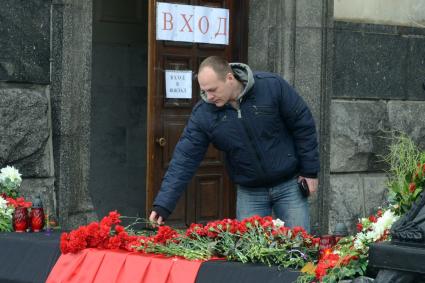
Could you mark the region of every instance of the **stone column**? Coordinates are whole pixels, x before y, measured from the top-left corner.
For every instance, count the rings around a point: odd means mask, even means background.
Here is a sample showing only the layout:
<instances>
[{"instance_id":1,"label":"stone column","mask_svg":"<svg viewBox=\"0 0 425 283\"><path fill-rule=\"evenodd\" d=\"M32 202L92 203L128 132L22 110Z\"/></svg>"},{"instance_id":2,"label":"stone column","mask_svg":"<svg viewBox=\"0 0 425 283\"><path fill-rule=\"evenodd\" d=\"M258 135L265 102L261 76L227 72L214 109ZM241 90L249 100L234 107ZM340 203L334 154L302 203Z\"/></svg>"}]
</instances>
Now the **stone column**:
<instances>
[{"instance_id":1,"label":"stone column","mask_svg":"<svg viewBox=\"0 0 425 283\"><path fill-rule=\"evenodd\" d=\"M254 69L275 72L283 76L300 94L308 104L314 115L319 135L321 159L320 188L318 194L311 199L311 211L313 232L317 233L328 230L326 198L329 181L329 110L331 93L332 89L330 76L332 52L332 24L333 0L310 1L306 0L284 0L280 1L270 0L250 0L250 7L249 24L248 63Z\"/></svg>"},{"instance_id":2,"label":"stone column","mask_svg":"<svg viewBox=\"0 0 425 283\"><path fill-rule=\"evenodd\" d=\"M80 0L55 0L53 4L52 15L53 38L52 54L53 58L52 71L52 92L53 136L56 186L59 204L59 216L64 229L73 228L91 221L97 220L88 190L89 164L90 158L89 153L91 85L92 39L92 1Z\"/></svg>"}]
</instances>

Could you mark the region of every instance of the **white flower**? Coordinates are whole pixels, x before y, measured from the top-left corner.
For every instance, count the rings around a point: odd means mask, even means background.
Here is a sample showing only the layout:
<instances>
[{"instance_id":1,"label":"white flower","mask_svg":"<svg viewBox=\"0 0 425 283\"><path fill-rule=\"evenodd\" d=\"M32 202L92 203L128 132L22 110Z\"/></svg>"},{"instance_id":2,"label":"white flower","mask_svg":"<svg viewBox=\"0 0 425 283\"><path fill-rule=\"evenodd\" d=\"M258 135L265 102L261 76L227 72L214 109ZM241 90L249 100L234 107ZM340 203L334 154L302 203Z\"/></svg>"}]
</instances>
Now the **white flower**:
<instances>
[{"instance_id":1,"label":"white flower","mask_svg":"<svg viewBox=\"0 0 425 283\"><path fill-rule=\"evenodd\" d=\"M12 229L11 224L12 220L12 216L14 209L11 207L7 206L7 201L2 197L0 197L0 232L7 231L11 231Z\"/></svg>"},{"instance_id":2,"label":"white flower","mask_svg":"<svg viewBox=\"0 0 425 283\"><path fill-rule=\"evenodd\" d=\"M15 189L19 187L22 181L21 175L17 169L12 166L6 166L0 170L0 184L1 184L6 187L11 189Z\"/></svg>"},{"instance_id":3,"label":"white flower","mask_svg":"<svg viewBox=\"0 0 425 283\"><path fill-rule=\"evenodd\" d=\"M17 181L22 181L21 176L21 175L17 169L12 166L6 166L0 170L0 180L3 180L7 178L14 182Z\"/></svg>"},{"instance_id":4,"label":"white flower","mask_svg":"<svg viewBox=\"0 0 425 283\"><path fill-rule=\"evenodd\" d=\"M390 210L386 210L381 217L377 219L377 222L372 224L372 227L374 234L373 240L375 241L379 239L384 233L387 229L391 228L392 224L398 219L398 216L395 216L393 212Z\"/></svg>"},{"instance_id":5,"label":"white flower","mask_svg":"<svg viewBox=\"0 0 425 283\"><path fill-rule=\"evenodd\" d=\"M358 250L362 250L364 247L364 245L362 241L358 238L356 238L356 240L354 242L354 248Z\"/></svg>"},{"instance_id":6,"label":"white flower","mask_svg":"<svg viewBox=\"0 0 425 283\"><path fill-rule=\"evenodd\" d=\"M389 209L387 209L380 218L378 218L376 222L371 224L370 229L372 230L365 232L365 231L357 233L356 238L354 242L354 247L359 250L364 248L370 243L378 241L384 234L386 230L391 228L392 224L399 218Z\"/></svg>"},{"instance_id":7,"label":"white flower","mask_svg":"<svg viewBox=\"0 0 425 283\"><path fill-rule=\"evenodd\" d=\"M272 220L272 221L275 227L278 228L279 228L284 226L284 221L283 221L278 218L274 220Z\"/></svg>"},{"instance_id":8,"label":"white flower","mask_svg":"<svg viewBox=\"0 0 425 283\"><path fill-rule=\"evenodd\" d=\"M7 206L7 202L4 198L0 196L0 210L6 210Z\"/></svg>"}]
</instances>

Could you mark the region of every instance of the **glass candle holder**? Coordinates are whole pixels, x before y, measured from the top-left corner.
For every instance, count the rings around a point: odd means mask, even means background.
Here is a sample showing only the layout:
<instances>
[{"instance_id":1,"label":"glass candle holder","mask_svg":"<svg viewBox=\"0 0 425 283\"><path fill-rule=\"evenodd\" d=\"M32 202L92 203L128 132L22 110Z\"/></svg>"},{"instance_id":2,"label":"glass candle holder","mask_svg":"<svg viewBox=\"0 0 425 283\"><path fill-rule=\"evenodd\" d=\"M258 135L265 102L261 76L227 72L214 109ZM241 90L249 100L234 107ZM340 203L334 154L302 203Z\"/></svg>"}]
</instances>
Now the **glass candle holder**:
<instances>
[{"instance_id":1,"label":"glass candle holder","mask_svg":"<svg viewBox=\"0 0 425 283\"><path fill-rule=\"evenodd\" d=\"M45 219L44 211L42 207L37 207L39 208L32 208L31 211L30 215L31 223L31 228L33 232L39 232L43 230Z\"/></svg>"},{"instance_id":2,"label":"glass candle holder","mask_svg":"<svg viewBox=\"0 0 425 283\"><path fill-rule=\"evenodd\" d=\"M336 239L334 235L324 235L320 237L319 246L319 258L322 258L326 253L331 251L332 247L336 244Z\"/></svg>"},{"instance_id":3,"label":"glass candle holder","mask_svg":"<svg viewBox=\"0 0 425 283\"><path fill-rule=\"evenodd\" d=\"M28 209L25 207L18 207L14 210L12 221L13 219L13 227L16 233L17 232L26 232L26 231L28 227Z\"/></svg>"}]
</instances>

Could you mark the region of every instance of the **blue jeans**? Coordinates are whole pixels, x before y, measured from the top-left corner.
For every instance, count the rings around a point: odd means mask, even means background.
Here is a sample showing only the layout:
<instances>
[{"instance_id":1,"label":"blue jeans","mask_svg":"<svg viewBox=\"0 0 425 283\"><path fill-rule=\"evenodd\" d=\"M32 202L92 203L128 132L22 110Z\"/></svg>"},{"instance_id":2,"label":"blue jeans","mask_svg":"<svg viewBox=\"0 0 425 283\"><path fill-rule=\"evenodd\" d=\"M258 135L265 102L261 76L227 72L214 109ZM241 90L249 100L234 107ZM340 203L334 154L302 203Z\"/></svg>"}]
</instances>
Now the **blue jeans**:
<instances>
[{"instance_id":1,"label":"blue jeans","mask_svg":"<svg viewBox=\"0 0 425 283\"><path fill-rule=\"evenodd\" d=\"M267 216L271 216L273 211L275 217L280 219L286 223L284 225L288 227L301 226L309 232L310 230L309 208L308 199L302 195L298 187L298 183L296 177L273 187L265 187L251 188L238 185L237 188L237 219L240 220L254 215L258 215L262 217Z\"/></svg>"}]
</instances>

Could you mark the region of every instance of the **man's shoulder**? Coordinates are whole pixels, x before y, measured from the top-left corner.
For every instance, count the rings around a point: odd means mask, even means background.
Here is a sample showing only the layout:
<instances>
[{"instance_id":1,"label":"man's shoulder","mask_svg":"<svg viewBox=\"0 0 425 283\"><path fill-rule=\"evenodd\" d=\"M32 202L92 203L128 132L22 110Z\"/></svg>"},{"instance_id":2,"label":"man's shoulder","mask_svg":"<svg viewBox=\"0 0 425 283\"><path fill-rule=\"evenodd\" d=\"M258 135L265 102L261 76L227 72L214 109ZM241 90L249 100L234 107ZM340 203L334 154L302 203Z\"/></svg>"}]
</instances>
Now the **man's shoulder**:
<instances>
[{"instance_id":1,"label":"man's shoulder","mask_svg":"<svg viewBox=\"0 0 425 283\"><path fill-rule=\"evenodd\" d=\"M201 100L198 101L192 109L192 114L199 114L204 115L204 114L212 111L214 107L213 108L214 104L208 103L201 99Z\"/></svg>"},{"instance_id":2,"label":"man's shoulder","mask_svg":"<svg viewBox=\"0 0 425 283\"><path fill-rule=\"evenodd\" d=\"M278 74L270 72L260 71L255 71L254 74L254 78L263 79L282 79L282 77Z\"/></svg>"},{"instance_id":3,"label":"man's shoulder","mask_svg":"<svg viewBox=\"0 0 425 283\"><path fill-rule=\"evenodd\" d=\"M254 72L254 78L256 82L262 82L262 81L266 83L276 83L282 85L287 85L288 83L282 76L276 73L261 71L258 71Z\"/></svg>"},{"instance_id":4,"label":"man's shoulder","mask_svg":"<svg viewBox=\"0 0 425 283\"><path fill-rule=\"evenodd\" d=\"M205 104L207 103L201 99L201 100L198 101L195 105L192 110L192 112L196 112L199 108Z\"/></svg>"},{"instance_id":5,"label":"man's shoulder","mask_svg":"<svg viewBox=\"0 0 425 283\"><path fill-rule=\"evenodd\" d=\"M278 88L284 88L289 87L289 83L280 75L275 73L262 71L260 72L255 72L254 75L255 80L258 86L259 85L273 85Z\"/></svg>"}]
</instances>

